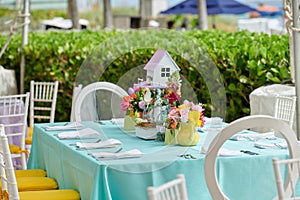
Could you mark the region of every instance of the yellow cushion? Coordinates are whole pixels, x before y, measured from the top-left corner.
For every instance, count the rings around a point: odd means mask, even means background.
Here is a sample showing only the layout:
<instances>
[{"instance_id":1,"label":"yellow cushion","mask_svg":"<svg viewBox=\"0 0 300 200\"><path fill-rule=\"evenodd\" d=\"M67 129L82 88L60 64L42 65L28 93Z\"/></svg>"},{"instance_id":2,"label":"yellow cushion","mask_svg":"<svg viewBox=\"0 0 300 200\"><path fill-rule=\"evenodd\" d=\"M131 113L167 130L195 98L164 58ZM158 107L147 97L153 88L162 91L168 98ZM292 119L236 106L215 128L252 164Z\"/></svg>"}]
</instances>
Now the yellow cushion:
<instances>
[{"instance_id":1,"label":"yellow cushion","mask_svg":"<svg viewBox=\"0 0 300 200\"><path fill-rule=\"evenodd\" d=\"M25 170L15 170L15 174L17 178L20 177L43 177L47 176L47 174L45 170L39 169L29 169Z\"/></svg>"},{"instance_id":2,"label":"yellow cushion","mask_svg":"<svg viewBox=\"0 0 300 200\"><path fill-rule=\"evenodd\" d=\"M28 127L28 135L25 139L25 144L30 145L32 144L32 137L33 131L33 127Z\"/></svg>"},{"instance_id":3,"label":"yellow cushion","mask_svg":"<svg viewBox=\"0 0 300 200\"><path fill-rule=\"evenodd\" d=\"M32 137L33 131L33 127L28 127L28 137Z\"/></svg>"},{"instance_id":4,"label":"yellow cushion","mask_svg":"<svg viewBox=\"0 0 300 200\"><path fill-rule=\"evenodd\" d=\"M46 190L51 190L59 188L57 183L54 179L46 177L19 177L17 178L18 190L21 191L27 191Z\"/></svg>"},{"instance_id":5,"label":"yellow cushion","mask_svg":"<svg viewBox=\"0 0 300 200\"><path fill-rule=\"evenodd\" d=\"M48 190L46 191L35 191L23 192L19 192L20 198L20 200L80 200L80 194L74 190Z\"/></svg>"},{"instance_id":6,"label":"yellow cushion","mask_svg":"<svg viewBox=\"0 0 300 200\"><path fill-rule=\"evenodd\" d=\"M25 140L25 144L27 145L31 145L32 143L32 137L26 137Z\"/></svg>"},{"instance_id":7,"label":"yellow cushion","mask_svg":"<svg viewBox=\"0 0 300 200\"><path fill-rule=\"evenodd\" d=\"M19 146L11 144L9 144L10 152L13 154L19 154L23 152L25 152L27 159L29 155L29 152L26 150L21 150L21 148Z\"/></svg>"},{"instance_id":8,"label":"yellow cushion","mask_svg":"<svg viewBox=\"0 0 300 200\"><path fill-rule=\"evenodd\" d=\"M13 153L20 153L21 149L19 146L11 144L9 144L10 152Z\"/></svg>"},{"instance_id":9,"label":"yellow cushion","mask_svg":"<svg viewBox=\"0 0 300 200\"><path fill-rule=\"evenodd\" d=\"M0 193L1 199L2 200L9 200L9 195L7 190L3 190L3 192L1 189L1 195Z\"/></svg>"}]
</instances>

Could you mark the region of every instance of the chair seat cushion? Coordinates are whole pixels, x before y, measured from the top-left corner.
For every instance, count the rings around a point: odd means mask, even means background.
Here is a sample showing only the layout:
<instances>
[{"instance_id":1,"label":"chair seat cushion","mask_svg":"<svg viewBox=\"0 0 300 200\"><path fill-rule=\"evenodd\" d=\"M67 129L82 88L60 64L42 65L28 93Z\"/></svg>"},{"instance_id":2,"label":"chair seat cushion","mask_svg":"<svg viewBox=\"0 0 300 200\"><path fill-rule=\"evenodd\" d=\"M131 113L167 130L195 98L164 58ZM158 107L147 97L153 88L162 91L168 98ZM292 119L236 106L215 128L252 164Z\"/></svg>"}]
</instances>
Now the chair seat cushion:
<instances>
[{"instance_id":1,"label":"chair seat cushion","mask_svg":"<svg viewBox=\"0 0 300 200\"><path fill-rule=\"evenodd\" d=\"M11 144L9 144L9 148L11 153L20 153L21 152L21 148L19 146Z\"/></svg>"},{"instance_id":2,"label":"chair seat cushion","mask_svg":"<svg viewBox=\"0 0 300 200\"><path fill-rule=\"evenodd\" d=\"M48 190L46 191L33 191L23 192L19 192L20 198L20 200L80 200L80 194L74 190Z\"/></svg>"},{"instance_id":3,"label":"chair seat cushion","mask_svg":"<svg viewBox=\"0 0 300 200\"><path fill-rule=\"evenodd\" d=\"M54 179L46 177L19 177L17 178L18 190L21 191L27 191L46 190L53 190L58 188L58 184L57 183Z\"/></svg>"},{"instance_id":4,"label":"chair seat cushion","mask_svg":"<svg viewBox=\"0 0 300 200\"><path fill-rule=\"evenodd\" d=\"M46 177L47 175L46 171L41 169L28 169L26 170L16 170L14 171L17 178L20 177Z\"/></svg>"},{"instance_id":5,"label":"chair seat cushion","mask_svg":"<svg viewBox=\"0 0 300 200\"><path fill-rule=\"evenodd\" d=\"M25 144L30 145L32 144L32 137L33 131L33 127L28 127L28 135L25 139Z\"/></svg>"},{"instance_id":6,"label":"chair seat cushion","mask_svg":"<svg viewBox=\"0 0 300 200\"><path fill-rule=\"evenodd\" d=\"M32 143L32 137L26 137L25 140L25 144L27 145L31 145Z\"/></svg>"},{"instance_id":7,"label":"chair seat cushion","mask_svg":"<svg viewBox=\"0 0 300 200\"><path fill-rule=\"evenodd\" d=\"M28 127L27 131L28 129L28 137L32 137L33 131L33 127Z\"/></svg>"},{"instance_id":8,"label":"chair seat cushion","mask_svg":"<svg viewBox=\"0 0 300 200\"><path fill-rule=\"evenodd\" d=\"M25 153L27 158L29 157L29 153L28 150L22 150L19 146L11 144L9 144L9 147L11 154L21 154L23 151Z\"/></svg>"}]
</instances>

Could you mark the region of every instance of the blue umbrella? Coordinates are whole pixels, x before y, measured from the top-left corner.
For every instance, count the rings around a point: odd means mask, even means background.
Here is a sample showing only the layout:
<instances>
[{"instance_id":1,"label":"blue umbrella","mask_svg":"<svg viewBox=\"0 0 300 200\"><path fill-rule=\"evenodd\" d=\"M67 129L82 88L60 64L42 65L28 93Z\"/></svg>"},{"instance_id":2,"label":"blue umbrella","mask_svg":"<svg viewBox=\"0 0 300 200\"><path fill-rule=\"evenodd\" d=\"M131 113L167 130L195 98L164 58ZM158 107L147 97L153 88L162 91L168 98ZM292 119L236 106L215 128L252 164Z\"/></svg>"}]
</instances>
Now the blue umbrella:
<instances>
[{"instance_id":1,"label":"blue umbrella","mask_svg":"<svg viewBox=\"0 0 300 200\"><path fill-rule=\"evenodd\" d=\"M244 4L238 2L234 0L206 0L207 10L207 14L209 15L222 14L241 14L246 13L251 11L255 11L257 10ZM198 14L198 1L196 0L187 0L185 1L180 3L166 10L161 12L161 14Z\"/></svg>"}]
</instances>

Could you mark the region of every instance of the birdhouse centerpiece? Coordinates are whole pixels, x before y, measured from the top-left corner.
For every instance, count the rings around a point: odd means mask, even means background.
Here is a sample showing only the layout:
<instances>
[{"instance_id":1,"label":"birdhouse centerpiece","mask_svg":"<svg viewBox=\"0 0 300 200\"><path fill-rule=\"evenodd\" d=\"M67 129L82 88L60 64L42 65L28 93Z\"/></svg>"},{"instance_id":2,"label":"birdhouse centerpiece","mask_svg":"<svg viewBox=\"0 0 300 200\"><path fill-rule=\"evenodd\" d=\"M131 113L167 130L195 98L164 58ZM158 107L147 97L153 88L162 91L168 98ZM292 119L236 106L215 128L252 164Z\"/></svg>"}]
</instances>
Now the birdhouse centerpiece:
<instances>
[{"instance_id":1,"label":"birdhouse centerpiece","mask_svg":"<svg viewBox=\"0 0 300 200\"><path fill-rule=\"evenodd\" d=\"M181 81L179 73L179 68L166 50L157 50L153 56L145 66L144 68L147 72L146 80L134 85L133 88L129 88L128 91L129 96L124 97L121 105L122 109L135 118L135 124L136 136L145 139L156 139L158 132L164 132L165 130L163 124L169 109L174 106L177 106L181 97Z\"/></svg>"},{"instance_id":2,"label":"birdhouse centerpiece","mask_svg":"<svg viewBox=\"0 0 300 200\"><path fill-rule=\"evenodd\" d=\"M147 73L146 78L146 82L147 82L154 86L156 85L159 86L166 86L168 79L175 71L179 71L180 69L172 58L167 51L163 50L157 50L146 65L145 65L144 69L145 69Z\"/></svg>"}]
</instances>

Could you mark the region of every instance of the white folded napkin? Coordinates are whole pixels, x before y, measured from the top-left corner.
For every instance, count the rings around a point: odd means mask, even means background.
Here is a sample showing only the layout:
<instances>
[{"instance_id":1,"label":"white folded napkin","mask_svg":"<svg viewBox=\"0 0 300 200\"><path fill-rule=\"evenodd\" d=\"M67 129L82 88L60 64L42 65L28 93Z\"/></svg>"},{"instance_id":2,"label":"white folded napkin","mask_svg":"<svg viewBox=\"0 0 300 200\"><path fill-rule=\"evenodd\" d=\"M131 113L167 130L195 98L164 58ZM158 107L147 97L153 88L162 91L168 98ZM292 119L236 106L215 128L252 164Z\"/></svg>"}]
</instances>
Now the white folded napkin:
<instances>
[{"instance_id":1,"label":"white folded napkin","mask_svg":"<svg viewBox=\"0 0 300 200\"><path fill-rule=\"evenodd\" d=\"M239 151L230 150L222 148L221 148L218 153L218 156L224 157L239 156L243 155L243 153Z\"/></svg>"},{"instance_id":2,"label":"white folded napkin","mask_svg":"<svg viewBox=\"0 0 300 200\"><path fill-rule=\"evenodd\" d=\"M47 131L63 130L71 130L83 128L83 125L77 122L72 122L74 123L69 123L65 125L48 126L44 126L43 128Z\"/></svg>"},{"instance_id":3,"label":"white folded napkin","mask_svg":"<svg viewBox=\"0 0 300 200\"><path fill-rule=\"evenodd\" d=\"M209 118L205 118L206 123L215 123L222 124L223 123L223 119L220 117L213 117Z\"/></svg>"},{"instance_id":4,"label":"white folded napkin","mask_svg":"<svg viewBox=\"0 0 300 200\"><path fill-rule=\"evenodd\" d=\"M144 155L140 150L136 149L133 149L128 151L115 153L113 152L97 152L91 153L92 156L98 158L110 159L114 159L131 158L140 157Z\"/></svg>"},{"instance_id":5,"label":"white folded napkin","mask_svg":"<svg viewBox=\"0 0 300 200\"><path fill-rule=\"evenodd\" d=\"M230 150L223 148L221 148L218 153L218 156L223 157L239 156L243 155L243 153L239 151L234 150ZM202 148L201 151L201 152L205 154L207 153L207 149L206 148Z\"/></svg>"},{"instance_id":6,"label":"white folded napkin","mask_svg":"<svg viewBox=\"0 0 300 200\"><path fill-rule=\"evenodd\" d=\"M124 118L112 118L111 120L113 124L124 124Z\"/></svg>"},{"instance_id":7,"label":"white folded napkin","mask_svg":"<svg viewBox=\"0 0 300 200\"><path fill-rule=\"evenodd\" d=\"M96 131L96 130L89 128L85 128L77 131L73 131L63 132L57 134L57 137L61 139L80 139L95 138L100 136L99 132Z\"/></svg>"},{"instance_id":8,"label":"white folded napkin","mask_svg":"<svg viewBox=\"0 0 300 200\"><path fill-rule=\"evenodd\" d=\"M104 148L108 148L122 145L121 141L120 141L116 139L107 139L109 140L101 141L96 143L84 142L76 142L76 146L79 148L85 149L89 149Z\"/></svg>"},{"instance_id":9,"label":"white folded napkin","mask_svg":"<svg viewBox=\"0 0 300 200\"><path fill-rule=\"evenodd\" d=\"M210 118L205 118L206 126L207 127L211 127L211 128L215 127L216 128L220 127L222 127L220 128L225 127L225 123L223 123L223 119L219 117L214 117Z\"/></svg>"},{"instance_id":10,"label":"white folded napkin","mask_svg":"<svg viewBox=\"0 0 300 200\"><path fill-rule=\"evenodd\" d=\"M265 133L261 133L259 134L253 133L240 133L236 134L229 139L233 140L250 140L267 139L276 139L275 135L274 137L274 132L269 132Z\"/></svg>"}]
</instances>

